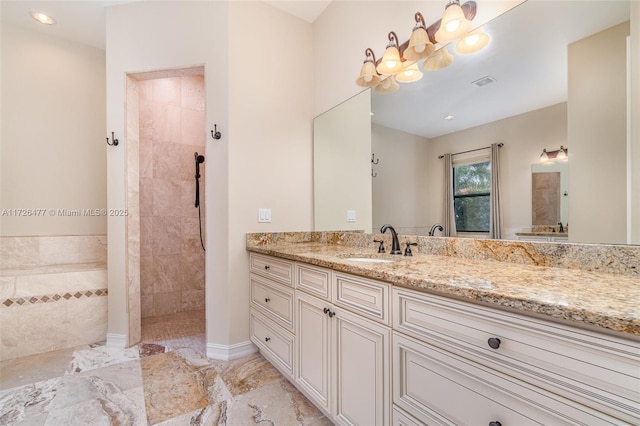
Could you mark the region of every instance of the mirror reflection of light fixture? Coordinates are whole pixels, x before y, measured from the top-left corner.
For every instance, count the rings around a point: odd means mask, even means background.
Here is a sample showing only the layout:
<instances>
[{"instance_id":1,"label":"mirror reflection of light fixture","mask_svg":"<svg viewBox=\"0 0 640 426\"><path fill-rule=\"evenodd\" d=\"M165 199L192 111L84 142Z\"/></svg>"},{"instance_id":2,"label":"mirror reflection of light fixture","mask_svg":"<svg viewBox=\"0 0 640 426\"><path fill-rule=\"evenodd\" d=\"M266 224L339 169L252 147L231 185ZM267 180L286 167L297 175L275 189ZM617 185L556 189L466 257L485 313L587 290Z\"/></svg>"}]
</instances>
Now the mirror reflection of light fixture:
<instances>
[{"instance_id":1,"label":"mirror reflection of light fixture","mask_svg":"<svg viewBox=\"0 0 640 426\"><path fill-rule=\"evenodd\" d=\"M414 82L420 80L423 76L423 74L418 68L417 62L407 67L405 67L403 71L395 75L396 81L403 83L409 83Z\"/></svg>"},{"instance_id":2,"label":"mirror reflection of light fixture","mask_svg":"<svg viewBox=\"0 0 640 426\"><path fill-rule=\"evenodd\" d=\"M395 76L390 76L380 82L375 88L376 92L383 94L389 94L394 92L399 89L399 85L396 81Z\"/></svg>"},{"instance_id":3,"label":"mirror reflection of light fixture","mask_svg":"<svg viewBox=\"0 0 640 426\"><path fill-rule=\"evenodd\" d=\"M400 55L397 35L392 30L388 35L389 42L382 58L376 69L379 74L384 75L393 75L403 70L404 67L401 60Z\"/></svg>"},{"instance_id":4,"label":"mirror reflection of light fixture","mask_svg":"<svg viewBox=\"0 0 640 426\"><path fill-rule=\"evenodd\" d=\"M360 74L356 81L359 86L366 87L371 87L377 85L381 80L376 70L376 61L374 52L368 47L365 52L366 58L362 66Z\"/></svg>"},{"instance_id":5,"label":"mirror reflection of light fixture","mask_svg":"<svg viewBox=\"0 0 640 426\"><path fill-rule=\"evenodd\" d=\"M540 160L539 158L540 163L545 163L549 161L549 157L546 151L546 149L543 149L543 151L541 155L540 156Z\"/></svg>"},{"instance_id":6,"label":"mirror reflection of light fixture","mask_svg":"<svg viewBox=\"0 0 640 426\"><path fill-rule=\"evenodd\" d=\"M435 51L435 47L429 37L422 14L420 12L416 12L414 16L416 21L415 25L412 32L407 49L405 50L403 54L406 59L411 61L415 61L427 58L429 56Z\"/></svg>"},{"instance_id":7,"label":"mirror reflection of light fixture","mask_svg":"<svg viewBox=\"0 0 640 426\"><path fill-rule=\"evenodd\" d=\"M475 53L481 50L486 47L489 43L491 39L481 28L479 28L469 33L460 40L458 42L455 47L456 52L463 55Z\"/></svg>"},{"instance_id":8,"label":"mirror reflection of light fixture","mask_svg":"<svg viewBox=\"0 0 640 426\"><path fill-rule=\"evenodd\" d=\"M452 63L454 59L453 55L450 54L445 46L437 51L424 61L423 68L428 71L436 71L444 68L448 66Z\"/></svg>"},{"instance_id":9,"label":"mirror reflection of light fixture","mask_svg":"<svg viewBox=\"0 0 640 426\"><path fill-rule=\"evenodd\" d=\"M549 151L548 152L545 148L540 156L540 163L543 163L559 161L563 162L568 161L568 149L561 145L559 150Z\"/></svg>"},{"instance_id":10,"label":"mirror reflection of light fixture","mask_svg":"<svg viewBox=\"0 0 640 426\"><path fill-rule=\"evenodd\" d=\"M466 18L462 8L460 5L459 0L450 0L446 7L438 30L435 32L435 40L441 43L446 43L454 41L467 33L471 26L471 21Z\"/></svg>"},{"instance_id":11,"label":"mirror reflection of light fixture","mask_svg":"<svg viewBox=\"0 0 640 426\"><path fill-rule=\"evenodd\" d=\"M559 150L556 155L556 159L560 161L566 161L568 158L567 153L563 146L561 145Z\"/></svg>"}]
</instances>

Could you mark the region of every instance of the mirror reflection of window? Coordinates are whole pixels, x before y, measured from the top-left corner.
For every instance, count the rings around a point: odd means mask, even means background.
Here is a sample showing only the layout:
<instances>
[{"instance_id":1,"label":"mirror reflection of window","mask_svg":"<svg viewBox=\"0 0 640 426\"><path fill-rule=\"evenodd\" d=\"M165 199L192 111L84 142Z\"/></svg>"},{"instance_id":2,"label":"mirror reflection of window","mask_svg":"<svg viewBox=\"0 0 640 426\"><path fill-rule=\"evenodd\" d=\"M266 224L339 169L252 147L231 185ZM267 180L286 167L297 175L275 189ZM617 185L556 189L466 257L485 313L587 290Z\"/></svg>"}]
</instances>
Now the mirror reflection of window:
<instances>
[{"instance_id":1,"label":"mirror reflection of window","mask_svg":"<svg viewBox=\"0 0 640 426\"><path fill-rule=\"evenodd\" d=\"M490 222L491 168L491 164L489 160L480 162L453 166L454 186L454 207L457 232L489 232Z\"/></svg>"}]
</instances>

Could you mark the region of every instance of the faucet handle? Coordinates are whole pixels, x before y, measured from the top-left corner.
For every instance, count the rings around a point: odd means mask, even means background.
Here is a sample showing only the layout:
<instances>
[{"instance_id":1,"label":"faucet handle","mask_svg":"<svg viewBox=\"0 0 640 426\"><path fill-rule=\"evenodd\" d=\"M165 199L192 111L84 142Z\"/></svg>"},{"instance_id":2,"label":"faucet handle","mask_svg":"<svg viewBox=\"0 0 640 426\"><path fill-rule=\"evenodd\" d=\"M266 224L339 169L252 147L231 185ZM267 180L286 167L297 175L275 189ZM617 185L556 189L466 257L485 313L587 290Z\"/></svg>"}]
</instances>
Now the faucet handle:
<instances>
[{"instance_id":1,"label":"faucet handle","mask_svg":"<svg viewBox=\"0 0 640 426\"><path fill-rule=\"evenodd\" d=\"M417 244L416 242L410 243L407 242L406 244L406 248L404 254L404 256L412 256L412 252L410 247L413 246L417 246Z\"/></svg>"},{"instance_id":2,"label":"faucet handle","mask_svg":"<svg viewBox=\"0 0 640 426\"><path fill-rule=\"evenodd\" d=\"M374 242L379 243L378 253L385 253L384 241L382 240L374 240Z\"/></svg>"}]
</instances>

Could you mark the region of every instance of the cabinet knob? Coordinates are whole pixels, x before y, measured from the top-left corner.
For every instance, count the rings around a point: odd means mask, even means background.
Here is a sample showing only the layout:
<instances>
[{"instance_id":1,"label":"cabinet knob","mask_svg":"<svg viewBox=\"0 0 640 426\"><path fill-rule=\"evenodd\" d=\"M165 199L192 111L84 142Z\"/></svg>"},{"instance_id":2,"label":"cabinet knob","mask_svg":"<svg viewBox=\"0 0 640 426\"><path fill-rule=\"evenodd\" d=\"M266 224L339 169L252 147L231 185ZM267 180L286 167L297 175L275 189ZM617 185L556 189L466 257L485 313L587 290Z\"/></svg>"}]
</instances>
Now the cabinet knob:
<instances>
[{"instance_id":1,"label":"cabinet knob","mask_svg":"<svg viewBox=\"0 0 640 426\"><path fill-rule=\"evenodd\" d=\"M270 298L266 297L268 298L265 298L265 303L266 303L270 302Z\"/></svg>"},{"instance_id":2,"label":"cabinet knob","mask_svg":"<svg viewBox=\"0 0 640 426\"><path fill-rule=\"evenodd\" d=\"M329 311L328 314L331 319L334 315L335 317L335 312Z\"/></svg>"},{"instance_id":3,"label":"cabinet knob","mask_svg":"<svg viewBox=\"0 0 640 426\"><path fill-rule=\"evenodd\" d=\"M265 337L265 342L269 342L271 340L270 337Z\"/></svg>"},{"instance_id":4,"label":"cabinet knob","mask_svg":"<svg viewBox=\"0 0 640 426\"><path fill-rule=\"evenodd\" d=\"M328 314L330 312L329 308L324 307L326 308L323 309L323 313Z\"/></svg>"},{"instance_id":5,"label":"cabinet knob","mask_svg":"<svg viewBox=\"0 0 640 426\"><path fill-rule=\"evenodd\" d=\"M269 270L270 268L270 266L269 265L265 265L264 268L265 270Z\"/></svg>"},{"instance_id":6,"label":"cabinet knob","mask_svg":"<svg viewBox=\"0 0 640 426\"><path fill-rule=\"evenodd\" d=\"M489 424L489 426L502 426L501 423L502 422L496 421L491 421Z\"/></svg>"},{"instance_id":7,"label":"cabinet knob","mask_svg":"<svg viewBox=\"0 0 640 426\"><path fill-rule=\"evenodd\" d=\"M501 342L502 341L498 338L493 337L488 339L488 345L493 349L498 349L500 346ZM499 422L497 422L496 425L492 425L495 426L499 426Z\"/></svg>"}]
</instances>

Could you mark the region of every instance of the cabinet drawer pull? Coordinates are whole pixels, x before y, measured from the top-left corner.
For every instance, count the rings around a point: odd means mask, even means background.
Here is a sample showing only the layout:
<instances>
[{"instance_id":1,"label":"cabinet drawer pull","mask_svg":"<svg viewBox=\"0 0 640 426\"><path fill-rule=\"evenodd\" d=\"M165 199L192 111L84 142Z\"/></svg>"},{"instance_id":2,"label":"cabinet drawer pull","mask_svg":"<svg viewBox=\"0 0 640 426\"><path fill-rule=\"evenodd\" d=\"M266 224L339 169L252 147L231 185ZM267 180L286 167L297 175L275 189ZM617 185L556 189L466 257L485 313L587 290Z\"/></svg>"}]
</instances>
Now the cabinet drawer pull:
<instances>
[{"instance_id":1,"label":"cabinet drawer pull","mask_svg":"<svg viewBox=\"0 0 640 426\"><path fill-rule=\"evenodd\" d=\"M265 342L269 342L271 340L270 337L265 337Z\"/></svg>"},{"instance_id":2,"label":"cabinet drawer pull","mask_svg":"<svg viewBox=\"0 0 640 426\"><path fill-rule=\"evenodd\" d=\"M495 338L493 337L488 339L488 345L493 349L497 349L500 347L501 341L499 338ZM495 424L491 424L491 426L500 426L499 423L500 422L495 422Z\"/></svg>"},{"instance_id":3,"label":"cabinet drawer pull","mask_svg":"<svg viewBox=\"0 0 640 426\"><path fill-rule=\"evenodd\" d=\"M501 423L502 422L496 421L491 421L489 424L489 426L502 426Z\"/></svg>"},{"instance_id":4,"label":"cabinet drawer pull","mask_svg":"<svg viewBox=\"0 0 640 426\"><path fill-rule=\"evenodd\" d=\"M269 270L270 268L270 266L269 265L265 265L264 268L265 270Z\"/></svg>"},{"instance_id":5,"label":"cabinet drawer pull","mask_svg":"<svg viewBox=\"0 0 640 426\"><path fill-rule=\"evenodd\" d=\"M265 303L266 303L270 302L270 298L266 297L268 298L265 298Z\"/></svg>"},{"instance_id":6,"label":"cabinet drawer pull","mask_svg":"<svg viewBox=\"0 0 640 426\"><path fill-rule=\"evenodd\" d=\"M334 315L335 317L335 312L329 311L328 314L331 319Z\"/></svg>"},{"instance_id":7,"label":"cabinet drawer pull","mask_svg":"<svg viewBox=\"0 0 640 426\"><path fill-rule=\"evenodd\" d=\"M330 312L329 308L324 307L326 308L323 309L323 313L328 314Z\"/></svg>"}]
</instances>

